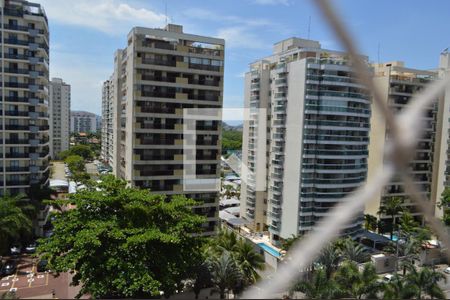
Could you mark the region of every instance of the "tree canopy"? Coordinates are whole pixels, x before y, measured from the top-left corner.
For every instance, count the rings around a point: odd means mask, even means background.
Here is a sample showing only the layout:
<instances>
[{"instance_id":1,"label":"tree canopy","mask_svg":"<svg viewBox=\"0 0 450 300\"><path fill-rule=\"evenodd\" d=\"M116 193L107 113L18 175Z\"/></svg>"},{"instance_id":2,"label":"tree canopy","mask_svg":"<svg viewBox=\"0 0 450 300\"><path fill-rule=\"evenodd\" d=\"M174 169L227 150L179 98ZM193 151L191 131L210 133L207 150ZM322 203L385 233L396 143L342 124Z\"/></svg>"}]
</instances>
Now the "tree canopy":
<instances>
[{"instance_id":1,"label":"tree canopy","mask_svg":"<svg viewBox=\"0 0 450 300\"><path fill-rule=\"evenodd\" d=\"M229 150L241 150L242 146L242 133L241 131L233 130L223 130L222 133L222 152L225 152Z\"/></svg>"},{"instance_id":2,"label":"tree canopy","mask_svg":"<svg viewBox=\"0 0 450 300\"><path fill-rule=\"evenodd\" d=\"M59 158L64 160L68 157L74 155L80 156L85 160L90 160L94 158L94 153L91 146L89 145L79 144L71 147L67 150L63 151L59 153Z\"/></svg>"},{"instance_id":3,"label":"tree canopy","mask_svg":"<svg viewBox=\"0 0 450 300\"><path fill-rule=\"evenodd\" d=\"M82 157L78 155L71 155L67 157L66 157L64 161L65 162L72 173L80 173L85 171L85 165L83 157Z\"/></svg>"},{"instance_id":4,"label":"tree canopy","mask_svg":"<svg viewBox=\"0 0 450 300\"><path fill-rule=\"evenodd\" d=\"M57 213L53 222L54 233L51 237L41 240L38 250L39 255L48 260L50 268L57 273L70 271L74 271L73 284L82 286L78 296L89 293L93 298L140 297L159 296L161 291L166 295L173 294L182 280L186 278L189 270L199 264L203 239L199 235L204 218L193 213L192 206L199 203L181 196L175 196L168 200L165 196L152 194L148 191L127 187L126 182L109 175L102 178L102 183L93 183L84 190L71 195L69 201L77 208ZM59 203L63 200L54 200Z\"/></svg>"}]
</instances>

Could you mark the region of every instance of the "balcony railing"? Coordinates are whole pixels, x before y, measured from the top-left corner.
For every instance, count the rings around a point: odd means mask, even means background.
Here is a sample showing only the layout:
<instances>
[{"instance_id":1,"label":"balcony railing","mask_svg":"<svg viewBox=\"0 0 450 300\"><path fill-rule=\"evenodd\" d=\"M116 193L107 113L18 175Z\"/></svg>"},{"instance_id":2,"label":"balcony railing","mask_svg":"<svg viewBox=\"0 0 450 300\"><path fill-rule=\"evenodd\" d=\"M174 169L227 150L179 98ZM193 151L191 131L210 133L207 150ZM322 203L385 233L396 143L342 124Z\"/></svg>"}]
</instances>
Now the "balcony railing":
<instances>
[{"instance_id":1,"label":"balcony railing","mask_svg":"<svg viewBox=\"0 0 450 300\"><path fill-rule=\"evenodd\" d=\"M176 61L169 60L153 59L143 58L142 60L142 64L158 65L165 66L176 66Z\"/></svg>"}]
</instances>

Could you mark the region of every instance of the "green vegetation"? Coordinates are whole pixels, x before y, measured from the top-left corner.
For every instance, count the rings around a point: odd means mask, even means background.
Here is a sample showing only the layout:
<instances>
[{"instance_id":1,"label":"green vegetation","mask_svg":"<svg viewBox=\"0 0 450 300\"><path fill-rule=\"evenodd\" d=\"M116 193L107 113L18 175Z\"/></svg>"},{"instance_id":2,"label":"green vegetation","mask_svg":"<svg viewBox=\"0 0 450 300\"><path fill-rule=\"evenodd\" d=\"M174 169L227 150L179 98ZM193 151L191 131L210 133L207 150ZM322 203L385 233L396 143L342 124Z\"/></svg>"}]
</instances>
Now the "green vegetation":
<instances>
[{"instance_id":1,"label":"green vegetation","mask_svg":"<svg viewBox=\"0 0 450 300\"><path fill-rule=\"evenodd\" d=\"M192 206L199 203L180 196L174 196L170 200L161 195L152 194L148 191L127 187L125 182L110 175L102 177L102 183L93 183L83 190L71 195L69 201L77 208L54 214L54 234L50 238L42 239L38 248L39 255L49 261L49 266L55 273L74 271L73 283L82 287L78 296L88 293L95 298L138 298L159 296L161 291L166 295L171 295L177 290L183 280L189 277L189 273L202 262L201 250L203 238L193 235L200 233L204 218L192 213ZM67 202L61 200L55 201L57 206Z\"/></svg>"},{"instance_id":2,"label":"green vegetation","mask_svg":"<svg viewBox=\"0 0 450 300\"><path fill-rule=\"evenodd\" d=\"M14 197L8 196L3 196L0 200L0 254L6 254L9 244L23 237L31 236L32 231L32 222L31 217L33 216L35 209L28 201L23 199L23 195L19 195Z\"/></svg>"},{"instance_id":3,"label":"green vegetation","mask_svg":"<svg viewBox=\"0 0 450 300\"><path fill-rule=\"evenodd\" d=\"M442 192L441 200L438 204L438 207L443 210L443 222L444 222L446 226L450 226L450 187L446 187L443 193Z\"/></svg>"},{"instance_id":4,"label":"green vegetation","mask_svg":"<svg viewBox=\"0 0 450 300\"><path fill-rule=\"evenodd\" d=\"M399 213L403 211L403 207L402 205L404 201L403 198L397 197L392 197L385 199L378 213L380 215L385 214L383 215L387 215L391 217L390 234L390 239L392 240L396 225L396 217Z\"/></svg>"},{"instance_id":5,"label":"green vegetation","mask_svg":"<svg viewBox=\"0 0 450 300\"><path fill-rule=\"evenodd\" d=\"M80 173L85 171L85 163L84 158L78 155L70 155L64 159L64 161L67 165L69 169L73 174Z\"/></svg>"},{"instance_id":6,"label":"green vegetation","mask_svg":"<svg viewBox=\"0 0 450 300\"><path fill-rule=\"evenodd\" d=\"M222 130L222 153L226 153L229 150L241 150L242 148L242 131L232 130Z\"/></svg>"},{"instance_id":7,"label":"green vegetation","mask_svg":"<svg viewBox=\"0 0 450 300\"><path fill-rule=\"evenodd\" d=\"M225 298L225 290L232 291L236 294L240 293L244 288L256 282L260 278L257 270L263 270L265 266L263 257L254 251L253 246L244 240L238 238L234 232L221 231L216 238L210 240L209 244L206 250L206 259L205 263L208 267L212 282L219 291L221 300Z\"/></svg>"},{"instance_id":8,"label":"green vegetation","mask_svg":"<svg viewBox=\"0 0 450 300\"><path fill-rule=\"evenodd\" d=\"M392 299L405 299L414 298L418 299L429 298L435 298L444 299L445 295L438 285L439 280L445 280L445 275L428 267L424 267L418 268L413 264L410 255L404 262L404 266L405 270L403 276L395 273L391 280L387 282L380 279L372 263L365 263L362 268L358 267L357 260L361 261L361 257L348 255L349 252L354 254L354 250L350 251L346 248L353 247L350 240L339 240L323 249L321 254L309 274L294 285L291 291L299 291L305 294L306 298L317 299L336 299L340 298L349 299L375 299L379 298ZM417 254L420 248L411 248L411 253ZM356 244L355 249L359 249Z\"/></svg>"},{"instance_id":9,"label":"green vegetation","mask_svg":"<svg viewBox=\"0 0 450 300\"><path fill-rule=\"evenodd\" d=\"M59 158L63 160L65 160L67 157L75 155L80 156L85 160L92 160L94 157L94 152L91 145L86 145L80 144L71 147L67 150L59 153Z\"/></svg>"}]
</instances>

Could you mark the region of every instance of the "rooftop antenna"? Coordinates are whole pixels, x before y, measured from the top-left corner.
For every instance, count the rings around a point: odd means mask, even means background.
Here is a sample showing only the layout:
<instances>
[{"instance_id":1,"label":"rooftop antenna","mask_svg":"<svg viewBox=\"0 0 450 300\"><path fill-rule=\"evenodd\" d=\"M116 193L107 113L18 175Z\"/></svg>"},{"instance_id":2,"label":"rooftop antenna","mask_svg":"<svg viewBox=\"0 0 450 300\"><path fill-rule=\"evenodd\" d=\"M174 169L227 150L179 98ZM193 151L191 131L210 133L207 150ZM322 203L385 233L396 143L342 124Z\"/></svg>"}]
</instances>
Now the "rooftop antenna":
<instances>
[{"instance_id":1,"label":"rooftop antenna","mask_svg":"<svg viewBox=\"0 0 450 300\"><path fill-rule=\"evenodd\" d=\"M311 16L309 16L308 27L307 39L309 40L310 38L311 22Z\"/></svg>"}]
</instances>

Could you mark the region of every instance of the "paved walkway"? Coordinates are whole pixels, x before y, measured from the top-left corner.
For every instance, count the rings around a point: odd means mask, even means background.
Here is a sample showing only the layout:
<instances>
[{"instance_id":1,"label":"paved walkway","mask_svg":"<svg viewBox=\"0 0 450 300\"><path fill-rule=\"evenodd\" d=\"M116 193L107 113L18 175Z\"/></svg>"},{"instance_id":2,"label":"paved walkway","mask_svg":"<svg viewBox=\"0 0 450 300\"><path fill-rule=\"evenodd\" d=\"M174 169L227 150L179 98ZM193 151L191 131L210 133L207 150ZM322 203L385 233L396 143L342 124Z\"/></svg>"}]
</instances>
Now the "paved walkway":
<instances>
[{"instance_id":1,"label":"paved walkway","mask_svg":"<svg viewBox=\"0 0 450 300\"><path fill-rule=\"evenodd\" d=\"M53 161L52 164L52 179L57 179L64 180L66 179L65 174L64 166L65 166L63 162L57 161Z\"/></svg>"}]
</instances>

